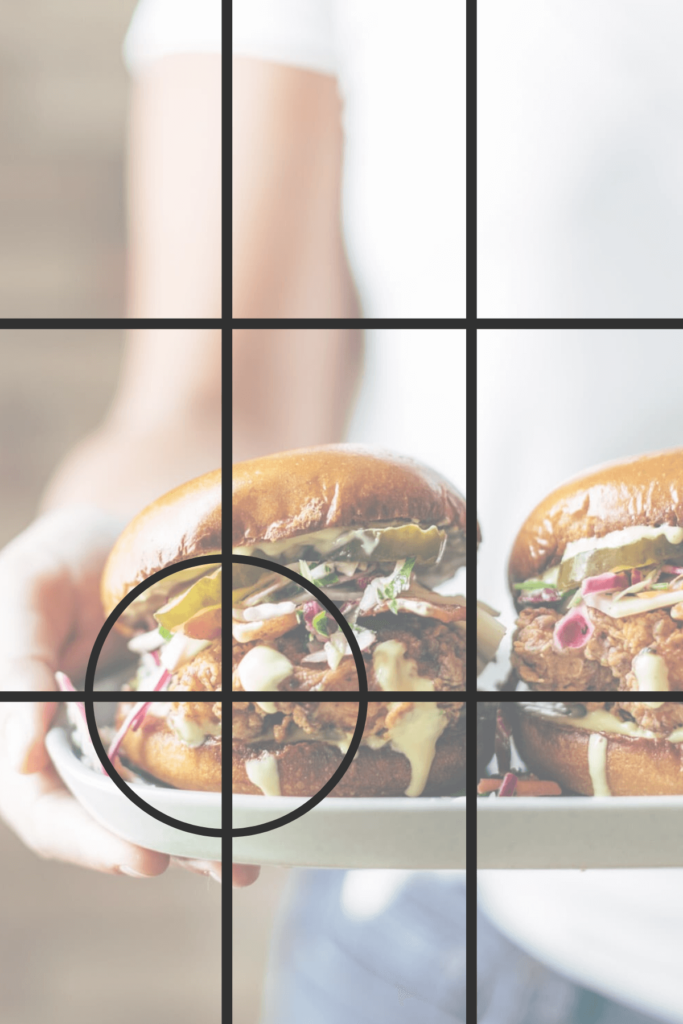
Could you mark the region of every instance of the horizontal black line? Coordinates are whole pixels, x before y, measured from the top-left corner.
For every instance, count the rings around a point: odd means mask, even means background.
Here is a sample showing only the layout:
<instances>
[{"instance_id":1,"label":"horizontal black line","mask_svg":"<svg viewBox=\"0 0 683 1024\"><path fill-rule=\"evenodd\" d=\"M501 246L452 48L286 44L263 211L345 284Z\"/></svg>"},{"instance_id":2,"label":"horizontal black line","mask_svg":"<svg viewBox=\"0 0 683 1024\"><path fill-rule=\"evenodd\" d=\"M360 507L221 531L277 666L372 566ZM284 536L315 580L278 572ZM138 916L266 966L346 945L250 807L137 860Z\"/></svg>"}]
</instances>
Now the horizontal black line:
<instances>
[{"instance_id":1,"label":"horizontal black line","mask_svg":"<svg viewBox=\"0 0 683 1024\"><path fill-rule=\"evenodd\" d=\"M245 330L324 329L443 329L514 330L553 329L564 330L575 329L620 330L643 329L683 329L683 318L580 318L478 317L462 318L415 318L404 320L391 318L369 319L358 318L272 319L259 318L233 319L231 325L233 329ZM132 321L123 321L122 326L129 326ZM152 322L142 321L143 325L151 326ZM212 326L214 322L206 321L206 326Z\"/></svg>"},{"instance_id":2,"label":"horizontal black line","mask_svg":"<svg viewBox=\"0 0 683 1024\"><path fill-rule=\"evenodd\" d=\"M350 702L357 703L361 700L366 700L372 703L379 702L438 702L465 701L465 691L374 691L363 694L357 691L342 691L338 692L324 691L249 691L245 693L241 691L233 691L232 702L269 702Z\"/></svg>"},{"instance_id":3,"label":"horizontal black line","mask_svg":"<svg viewBox=\"0 0 683 1024\"><path fill-rule=\"evenodd\" d=\"M507 691L503 692L489 691L478 691L476 696L477 702L551 702L572 703L628 701L629 702L657 702L665 699L666 703L676 703L683 702L683 691L665 691L639 691L558 691L554 692L520 691Z\"/></svg>"},{"instance_id":4,"label":"horizontal black line","mask_svg":"<svg viewBox=\"0 0 683 1024\"><path fill-rule=\"evenodd\" d=\"M82 329L119 330L152 328L157 329L222 329L223 320L215 318L208 319L194 318L177 319L167 318L127 318L121 317L110 319L86 318L63 318L58 320L37 318L1 318L0 325L5 329L38 329L55 330L60 329L77 330Z\"/></svg>"},{"instance_id":5,"label":"horizontal black line","mask_svg":"<svg viewBox=\"0 0 683 1024\"><path fill-rule=\"evenodd\" d=\"M622 330L639 329L683 329L683 320L672 318L642 318L638 319L606 318L501 318L485 318L479 317L475 326L480 330L506 329L510 330L557 329L561 330L574 329Z\"/></svg>"},{"instance_id":6,"label":"horizontal black line","mask_svg":"<svg viewBox=\"0 0 683 1024\"><path fill-rule=\"evenodd\" d=\"M465 318L447 318L431 319L427 318L399 319L388 318L378 319L364 319L360 318L346 319L272 319L253 318L249 319L232 319L232 328L236 330L333 329L437 329L449 328L463 330L466 326Z\"/></svg>"},{"instance_id":7,"label":"horizontal black line","mask_svg":"<svg viewBox=\"0 0 683 1024\"><path fill-rule=\"evenodd\" d=\"M143 692L133 693L129 691L97 691L87 694L83 691L70 692L52 691L3 691L3 702L9 700L19 702L83 702L85 698L93 698L95 702L139 702L143 701L162 702L215 702L222 701L222 691L206 692L177 691Z\"/></svg>"}]
</instances>

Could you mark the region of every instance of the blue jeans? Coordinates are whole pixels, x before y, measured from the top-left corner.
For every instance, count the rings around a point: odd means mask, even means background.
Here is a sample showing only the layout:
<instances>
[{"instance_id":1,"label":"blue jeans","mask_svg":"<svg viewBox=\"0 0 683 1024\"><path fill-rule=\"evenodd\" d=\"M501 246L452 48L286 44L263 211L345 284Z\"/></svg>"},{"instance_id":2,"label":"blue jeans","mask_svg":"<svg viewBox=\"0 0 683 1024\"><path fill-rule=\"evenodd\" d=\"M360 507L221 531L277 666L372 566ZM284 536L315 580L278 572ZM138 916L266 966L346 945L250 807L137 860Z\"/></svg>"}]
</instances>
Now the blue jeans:
<instances>
[{"instance_id":1,"label":"blue jeans","mask_svg":"<svg viewBox=\"0 0 683 1024\"><path fill-rule=\"evenodd\" d=\"M292 871L285 903L274 934L261 1024L418 1024L465 1024L465 889L463 875L454 873L437 880L431 873L413 872L388 904L370 919L358 920L346 915L341 900L345 871L301 870ZM633 1011L577 985L548 969L509 942L482 913L478 921L478 1024L656 1024L656 1019Z\"/></svg>"}]
</instances>

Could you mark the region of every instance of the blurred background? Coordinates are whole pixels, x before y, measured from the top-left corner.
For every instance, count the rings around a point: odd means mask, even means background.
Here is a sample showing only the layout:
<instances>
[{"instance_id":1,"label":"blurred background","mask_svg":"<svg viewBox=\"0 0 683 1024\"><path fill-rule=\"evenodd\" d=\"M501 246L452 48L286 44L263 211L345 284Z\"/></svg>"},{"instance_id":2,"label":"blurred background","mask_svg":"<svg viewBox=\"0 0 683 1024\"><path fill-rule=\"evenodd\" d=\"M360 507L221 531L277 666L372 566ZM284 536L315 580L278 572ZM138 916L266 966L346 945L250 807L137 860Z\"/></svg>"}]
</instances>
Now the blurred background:
<instances>
[{"instance_id":1,"label":"blurred background","mask_svg":"<svg viewBox=\"0 0 683 1024\"><path fill-rule=\"evenodd\" d=\"M477 229L479 315L483 317L596 317L645 318L680 317L683 311L681 230L683 226L683 150L679 128L683 86L683 63L680 59L683 7L677 0L664 0L654 5L635 0L596 0L588 5L562 0L549 4L541 0L489 0L478 4L478 196Z\"/></svg>"},{"instance_id":2,"label":"blurred background","mask_svg":"<svg viewBox=\"0 0 683 1024\"><path fill-rule=\"evenodd\" d=\"M119 1024L123 1020L162 1020L167 1024L186 1024L189 1019L216 1023L220 1019L221 889L214 881L176 869L148 882L116 877L38 859L0 822L0 1021L10 1024L33 1024L40 1019L62 1024ZM40 493L57 460L84 434L100 421L113 393L122 350L123 332L115 330L85 331L1 330L0 345L0 547L32 520ZM18 13L21 3L8 6Z\"/></svg>"},{"instance_id":3,"label":"blurred background","mask_svg":"<svg viewBox=\"0 0 683 1024\"><path fill-rule=\"evenodd\" d=\"M0 317L108 317L123 316L124 254L124 149L128 79L120 49L136 0L96 3L87 0L7 0L2 6L0 37Z\"/></svg>"}]
</instances>

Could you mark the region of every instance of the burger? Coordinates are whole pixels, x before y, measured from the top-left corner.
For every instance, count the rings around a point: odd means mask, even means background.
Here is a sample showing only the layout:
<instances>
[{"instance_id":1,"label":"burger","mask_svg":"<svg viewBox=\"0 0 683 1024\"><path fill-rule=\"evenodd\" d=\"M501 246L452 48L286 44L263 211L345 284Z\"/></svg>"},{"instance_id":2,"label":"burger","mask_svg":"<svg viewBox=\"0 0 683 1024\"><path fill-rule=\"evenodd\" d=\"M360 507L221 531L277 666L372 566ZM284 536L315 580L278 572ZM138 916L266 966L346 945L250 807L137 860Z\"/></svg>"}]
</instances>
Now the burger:
<instances>
[{"instance_id":1,"label":"burger","mask_svg":"<svg viewBox=\"0 0 683 1024\"><path fill-rule=\"evenodd\" d=\"M518 704L505 704L503 713L520 755L528 768L541 779L549 779L559 783L564 792L593 796L666 795L683 794L683 727L661 727L661 721L680 712L681 705L670 702L658 703L631 703L628 710L618 702L586 703L522 702Z\"/></svg>"},{"instance_id":2,"label":"burger","mask_svg":"<svg viewBox=\"0 0 683 1024\"><path fill-rule=\"evenodd\" d=\"M320 588L337 605L353 632L363 656L370 693L401 694L401 699L370 700L360 750L333 795L346 796L449 794L462 788L465 768L465 703L457 698L465 688L465 599L459 595L442 595L432 588L450 579L465 560L465 499L448 480L420 462L381 450L351 445L331 445L284 452L233 466L233 552L287 566ZM304 587L277 572L244 565L233 566L233 692L233 792L312 796L328 780L350 745L358 713L357 702L306 702L306 693L358 691L358 677L351 649L335 620ZM301 694L301 700L278 700L282 693ZM250 700L249 693L260 691L271 698Z\"/></svg>"},{"instance_id":3,"label":"burger","mask_svg":"<svg viewBox=\"0 0 683 1024\"><path fill-rule=\"evenodd\" d=\"M108 751L111 759L119 755L128 766L170 786L186 790L221 791L222 770L221 706L220 699L198 700L191 695L218 695L221 690L221 566L213 564L180 570L147 589L124 610L115 627L128 638L128 649L138 657L138 669L125 688L131 690L131 700L119 704L116 719L117 733ZM222 553L221 474L219 469L180 486L149 505L126 527L109 555L101 581L101 596L106 615L137 585L162 568L199 556ZM144 701L144 693L161 690L169 694L169 701Z\"/></svg>"},{"instance_id":4,"label":"burger","mask_svg":"<svg viewBox=\"0 0 683 1024\"><path fill-rule=\"evenodd\" d=\"M528 517L515 540L509 564L509 578L518 613L512 647L512 684L532 691L585 692L587 699L567 705L528 701L507 709L519 751L534 772L541 771L579 793L683 793L681 758L683 735L683 703L659 698L683 689L683 450L675 449L611 463L577 476L550 494ZM590 700L591 692L597 697L613 694L614 700ZM626 694L649 698L632 701Z\"/></svg>"}]
</instances>

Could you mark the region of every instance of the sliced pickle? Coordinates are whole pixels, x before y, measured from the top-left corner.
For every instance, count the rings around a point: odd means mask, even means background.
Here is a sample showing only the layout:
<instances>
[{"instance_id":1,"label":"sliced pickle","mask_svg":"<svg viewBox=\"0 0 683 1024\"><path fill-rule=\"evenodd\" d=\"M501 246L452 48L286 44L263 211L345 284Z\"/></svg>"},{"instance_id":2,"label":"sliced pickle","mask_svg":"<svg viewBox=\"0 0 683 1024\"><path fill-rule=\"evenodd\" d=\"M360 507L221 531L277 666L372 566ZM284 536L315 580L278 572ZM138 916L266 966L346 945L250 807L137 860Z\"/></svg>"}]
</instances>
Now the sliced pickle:
<instances>
[{"instance_id":1,"label":"sliced pickle","mask_svg":"<svg viewBox=\"0 0 683 1024\"><path fill-rule=\"evenodd\" d=\"M681 545L673 545L663 535L655 538L642 539L616 548L601 548L579 553L572 558L560 563L557 581L557 590L564 591L580 585L585 578L609 572L617 572L675 560L681 558Z\"/></svg>"},{"instance_id":2,"label":"sliced pickle","mask_svg":"<svg viewBox=\"0 0 683 1024\"><path fill-rule=\"evenodd\" d=\"M259 567L240 563L232 565L232 603L236 604L267 583L268 578L274 574L269 571L265 571Z\"/></svg>"},{"instance_id":3,"label":"sliced pickle","mask_svg":"<svg viewBox=\"0 0 683 1024\"><path fill-rule=\"evenodd\" d=\"M339 549L328 556L329 560L333 562L337 558L392 562L407 557L415 556L417 564L424 565L437 563L440 558L447 540L447 533L434 525L424 529L416 524L408 524L397 527L390 527L375 530L371 529L360 531Z\"/></svg>"},{"instance_id":4,"label":"sliced pickle","mask_svg":"<svg viewBox=\"0 0 683 1024\"><path fill-rule=\"evenodd\" d=\"M221 602L222 568L218 568L215 572L196 581L193 585L153 614L159 625L172 632L176 631L201 611L208 608L220 608Z\"/></svg>"}]
</instances>

